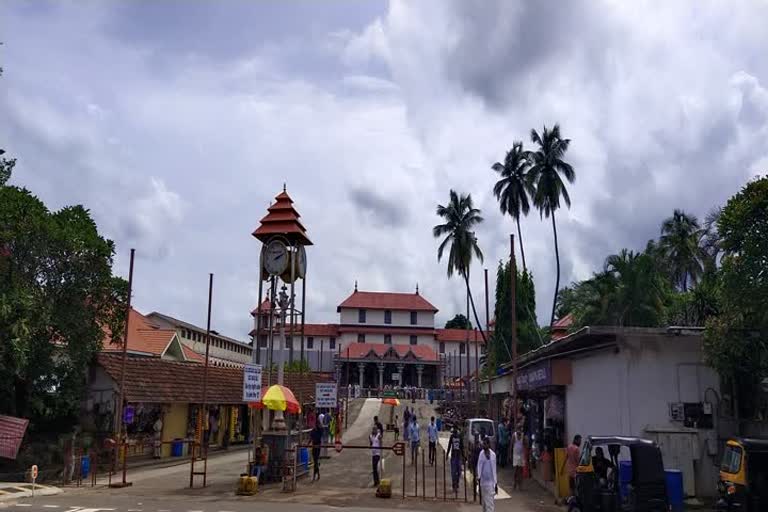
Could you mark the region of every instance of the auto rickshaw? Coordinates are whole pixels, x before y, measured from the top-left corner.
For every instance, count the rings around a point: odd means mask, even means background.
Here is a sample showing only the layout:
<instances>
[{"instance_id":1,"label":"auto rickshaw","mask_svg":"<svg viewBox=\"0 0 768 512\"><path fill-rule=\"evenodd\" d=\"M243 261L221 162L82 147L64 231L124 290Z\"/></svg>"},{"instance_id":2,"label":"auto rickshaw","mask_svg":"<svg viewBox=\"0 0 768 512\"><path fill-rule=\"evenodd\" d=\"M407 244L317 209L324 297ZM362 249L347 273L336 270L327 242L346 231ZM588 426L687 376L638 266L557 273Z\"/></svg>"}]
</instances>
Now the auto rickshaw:
<instances>
[{"instance_id":1,"label":"auto rickshaw","mask_svg":"<svg viewBox=\"0 0 768 512\"><path fill-rule=\"evenodd\" d=\"M575 481L575 494L567 500L569 512L668 512L668 505L664 467L660 449L654 441L633 437L611 436L588 436L582 444L580 460ZM625 494L620 491L619 467L619 455L629 455L632 463L632 478L627 484ZM609 461L604 476L597 473L593 464L593 449L602 449L607 447Z\"/></svg>"},{"instance_id":2,"label":"auto rickshaw","mask_svg":"<svg viewBox=\"0 0 768 512\"><path fill-rule=\"evenodd\" d=\"M718 510L730 511L737 510L744 512L754 512L768 510L768 439L731 438L726 441L719 476L718 489L720 497L717 503Z\"/></svg>"}]
</instances>

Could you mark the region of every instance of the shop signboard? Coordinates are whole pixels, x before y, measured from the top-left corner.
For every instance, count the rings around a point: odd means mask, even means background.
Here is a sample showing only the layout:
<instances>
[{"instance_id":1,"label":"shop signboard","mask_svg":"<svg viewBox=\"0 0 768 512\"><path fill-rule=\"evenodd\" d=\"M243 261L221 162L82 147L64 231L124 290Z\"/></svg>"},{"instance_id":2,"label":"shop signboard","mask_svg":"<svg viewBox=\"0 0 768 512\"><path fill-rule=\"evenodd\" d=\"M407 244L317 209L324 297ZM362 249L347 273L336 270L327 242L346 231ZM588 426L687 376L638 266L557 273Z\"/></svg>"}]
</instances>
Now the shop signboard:
<instances>
[{"instance_id":1,"label":"shop signboard","mask_svg":"<svg viewBox=\"0 0 768 512\"><path fill-rule=\"evenodd\" d=\"M249 363L245 365L243 373L243 402L258 402L261 400L262 376L262 369L261 365Z\"/></svg>"},{"instance_id":2,"label":"shop signboard","mask_svg":"<svg viewBox=\"0 0 768 512\"><path fill-rule=\"evenodd\" d=\"M519 371L516 382L518 390L530 390L542 387L552 385L552 375L550 359L526 368Z\"/></svg>"},{"instance_id":3,"label":"shop signboard","mask_svg":"<svg viewBox=\"0 0 768 512\"><path fill-rule=\"evenodd\" d=\"M337 386L335 382L326 382L324 383L316 383L315 398L316 396L316 408L337 408Z\"/></svg>"}]
</instances>

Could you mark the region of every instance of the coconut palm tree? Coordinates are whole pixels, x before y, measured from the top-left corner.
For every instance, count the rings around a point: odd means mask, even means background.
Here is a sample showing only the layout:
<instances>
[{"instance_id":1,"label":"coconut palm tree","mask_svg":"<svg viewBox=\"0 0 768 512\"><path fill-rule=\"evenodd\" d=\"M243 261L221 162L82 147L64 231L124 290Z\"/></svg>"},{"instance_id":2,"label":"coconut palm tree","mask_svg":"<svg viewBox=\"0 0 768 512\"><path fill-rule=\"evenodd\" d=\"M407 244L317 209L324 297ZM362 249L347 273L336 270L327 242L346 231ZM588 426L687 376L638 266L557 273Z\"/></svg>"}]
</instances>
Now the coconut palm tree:
<instances>
[{"instance_id":1,"label":"coconut palm tree","mask_svg":"<svg viewBox=\"0 0 768 512\"><path fill-rule=\"evenodd\" d=\"M555 124L550 131L545 125L540 135L535 129L531 129L531 141L538 146L535 150L528 152L528 156L530 163L529 175L535 190L533 197L533 203L539 210L542 216L551 217L553 229L556 261L557 266L555 287L550 325L554 323L560 276L560 263L555 213L560 207L561 198L569 208L571 203L563 177L571 184L575 179L575 172L572 166L563 159L568 149L571 140L562 138L559 125Z\"/></svg>"},{"instance_id":2,"label":"coconut palm tree","mask_svg":"<svg viewBox=\"0 0 768 512\"><path fill-rule=\"evenodd\" d=\"M662 222L660 244L663 254L669 265L673 285L678 287L683 291L687 291L689 280L693 283L701 276L703 270L702 253L699 243L703 233L696 217L681 210L675 209L672 216Z\"/></svg>"},{"instance_id":3,"label":"coconut palm tree","mask_svg":"<svg viewBox=\"0 0 768 512\"><path fill-rule=\"evenodd\" d=\"M520 223L520 214L527 215L530 209L529 197L533 197L535 191L527 174L529 163L522 141L514 141L512 149L507 152L503 163L496 162L492 166L493 170L500 174L500 178L496 183L493 189L494 194L498 201L502 214L508 214L516 221L522 262L524 271L527 270Z\"/></svg>"},{"instance_id":4,"label":"coconut palm tree","mask_svg":"<svg viewBox=\"0 0 768 512\"><path fill-rule=\"evenodd\" d=\"M462 195L450 189L450 202L446 205L437 205L436 214L446 222L433 227L433 235L436 239L445 236L438 248L438 262L442 259L445 249L449 246L447 274L450 279L455 272L464 279L475 320L477 325L483 325L479 320L470 288L469 280L471 263L474 257L483 262L483 254L479 247L473 228L483 221L480 210L473 207L473 202L470 194ZM487 342L484 330L480 330L484 342Z\"/></svg>"},{"instance_id":5,"label":"coconut palm tree","mask_svg":"<svg viewBox=\"0 0 768 512\"><path fill-rule=\"evenodd\" d=\"M613 319L616 325L623 326L656 327L662 322L665 309L665 299L664 286L652 256L642 253L637 253L623 248L619 254L609 256L606 260L605 267L605 272L612 275L615 283L615 288L610 298Z\"/></svg>"}]
</instances>

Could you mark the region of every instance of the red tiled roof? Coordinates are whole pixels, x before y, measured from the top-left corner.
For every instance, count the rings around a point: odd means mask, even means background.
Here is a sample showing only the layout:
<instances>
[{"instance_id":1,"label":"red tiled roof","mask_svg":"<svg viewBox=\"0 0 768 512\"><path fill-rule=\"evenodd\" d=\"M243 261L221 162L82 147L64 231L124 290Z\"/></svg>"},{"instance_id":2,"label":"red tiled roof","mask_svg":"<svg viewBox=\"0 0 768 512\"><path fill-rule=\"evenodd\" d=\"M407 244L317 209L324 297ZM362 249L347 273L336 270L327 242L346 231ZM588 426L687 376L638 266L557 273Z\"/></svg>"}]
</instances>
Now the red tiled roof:
<instances>
[{"instance_id":1,"label":"red tiled roof","mask_svg":"<svg viewBox=\"0 0 768 512\"><path fill-rule=\"evenodd\" d=\"M164 352L176 334L176 330L161 328L153 323L146 317L134 309L131 309L129 315L128 351L142 353L160 357ZM122 351L122 339L118 340L112 339L111 333L106 330L103 342L103 352L118 352Z\"/></svg>"},{"instance_id":2,"label":"red tiled roof","mask_svg":"<svg viewBox=\"0 0 768 512\"><path fill-rule=\"evenodd\" d=\"M439 361L437 353L432 348L425 345L404 345L396 344L394 345L374 343L352 343L340 352L342 359L362 359L367 357L372 354L377 358L381 358L391 351L399 359L405 359L410 353L417 359L423 361Z\"/></svg>"},{"instance_id":3,"label":"red tiled roof","mask_svg":"<svg viewBox=\"0 0 768 512\"><path fill-rule=\"evenodd\" d=\"M299 220L300 216L293 206L293 202L284 189L283 191L275 197L276 202L268 208L268 214L260 220L260 226L251 234L262 242L268 241L271 236L279 234L284 236L290 240L305 245L313 245L306 234L306 230Z\"/></svg>"},{"instance_id":4,"label":"red tiled roof","mask_svg":"<svg viewBox=\"0 0 768 512\"><path fill-rule=\"evenodd\" d=\"M197 362L204 363L206 358L202 355L195 352L190 348L182 343L181 342L182 349L187 360L193 362Z\"/></svg>"},{"instance_id":5,"label":"red tiled roof","mask_svg":"<svg viewBox=\"0 0 768 512\"><path fill-rule=\"evenodd\" d=\"M463 329L436 329L436 337L437 341L448 342L466 342L468 337L470 342L479 343L483 343L482 335L479 331L473 330L469 331L469 336L467 336L467 330ZM486 338L490 334L486 333Z\"/></svg>"},{"instance_id":6,"label":"red tiled roof","mask_svg":"<svg viewBox=\"0 0 768 512\"><path fill-rule=\"evenodd\" d=\"M551 331L553 341L560 339L568 335L568 332L572 326L574 321L573 315L570 313L559 319L552 324Z\"/></svg>"},{"instance_id":7,"label":"red tiled roof","mask_svg":"<svg viewBox=\"0 0 768 512\"><path fill-rule=\"evenodd\" d=\"M125 396L128 402L163 403L201 403L203 398L202 386L204 370L204 365L182 362L169 361L151 357L129 356L126 361ZM243 369L239 368L232 368L209 366L207 400L213 404L242 404ZM305 400L314 393L315 383L328 380L328 376L309 374L301 375L286 373L284 381L286 386L291 389L296 397ZM118 382L121 374L121 355L101 353L97 357L97 362L114 381ZM263 376L264 385L268 381L266 372ZM273 376L270 382L275 383L277 377Z\"/></svg>"},{"instance_id":8,"label":"red tiled roof","mask_svg":"<svg viewBox=\"0 0 768 512\"><path fill-rule=\"evenodd\" d=\"M341 326L337 330L342 333L345 332L374 334L410 335L427 335L434 336L435 332L433 329L427 328L392 327L370 326L362 324L363 325Z\"/></svg>"},{"instance_id":9,"label":"red tiled roof","mask_svg":"<svg viewBox=\"0 0 768 512\"><path fill-rule=\"evenodd\" d=\"M349 308L395 310L422 311L437 312L438 309L417 293L370 292L359 291L355 291L345 300L338 306L337 311L340 312L341 308Z\"/></svg>"},{"instance_id":10,"label":"red tiled roof","mask_svg":"<svg viewBox=\"0 0 768 512\"><path fill-rule=\"evenodd\" d=\"M258 310L260 310L265 313L270 311L272 307L270 302L268 299L264 299L264 300L258 308L254 308L251 312L251 315L254 316L257 314Z\"/></svg>"}]
</instances>

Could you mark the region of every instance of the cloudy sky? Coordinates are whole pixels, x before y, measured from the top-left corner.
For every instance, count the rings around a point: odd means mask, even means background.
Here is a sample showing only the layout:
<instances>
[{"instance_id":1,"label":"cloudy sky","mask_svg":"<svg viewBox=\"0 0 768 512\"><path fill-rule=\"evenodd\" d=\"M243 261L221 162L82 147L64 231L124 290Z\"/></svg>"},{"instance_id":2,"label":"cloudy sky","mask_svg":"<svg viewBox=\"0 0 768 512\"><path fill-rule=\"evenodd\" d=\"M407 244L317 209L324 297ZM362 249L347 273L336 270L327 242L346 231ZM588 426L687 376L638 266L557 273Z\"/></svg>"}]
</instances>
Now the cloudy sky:
<instances>
[{"instance_id":1,"label":"cloudy sky","mask_svg":"<svg viewBox=\"0 0 768 512\"><path fill-rule=\"evenodd\" d=\"M0 51L0 146L19 159L13 183L30 188L53 208L80 202L90 208L102 231L117 242L116 272L126 276L129 248L136 247L135 304L142 311L158 310L204 326L208 272L215 273L213 326L221 332L244 340L257 294L257 241L249 235L285 182L315 245L309 250L308 321L335 321L335 306L351 292L355 279L363 290L413 291L415 284L440 310L440 323L463 310L462 284L446 277L431 234L435 205L446 201L451 188L472 194L487 220L477 233L493 276L498 260L507 254L512 221L501 216L491 192L495 174L489 169L518 138L529 144L529 130L558 122L572 142L569 156L578 176L570 191L574 206L558 214L564 284L588 276L621 247L642 248L676 206L701 216L736 192L750 177L768 171L768 41L766 1L676 2L607 1L527 2L476 0L391 2L350 0L269 2L0 2ZM535 276L539 319L547 322L554 288L554 261L551 224L532 213L523 223L527 260ZM482 302L482 266L477 264L472 277L476 300Z\"/></svg>"}]
</instances>

